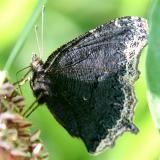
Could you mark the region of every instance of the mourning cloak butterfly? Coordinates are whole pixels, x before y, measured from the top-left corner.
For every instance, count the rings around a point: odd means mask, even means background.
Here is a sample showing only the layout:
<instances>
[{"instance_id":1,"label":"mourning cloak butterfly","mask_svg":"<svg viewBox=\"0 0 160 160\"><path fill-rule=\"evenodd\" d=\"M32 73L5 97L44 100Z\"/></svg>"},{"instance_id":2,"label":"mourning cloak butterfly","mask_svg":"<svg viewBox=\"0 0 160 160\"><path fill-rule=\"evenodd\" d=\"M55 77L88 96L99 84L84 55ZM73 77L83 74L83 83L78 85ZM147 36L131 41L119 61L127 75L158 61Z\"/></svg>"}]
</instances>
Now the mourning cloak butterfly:
<instances>
[{"instance_id":1,"label":"mourning cloak butterfly","mask_svg":"<svg viewBox=\"0 0 160 160\"><path fill-rule=\"evenodd\" d=\"M138 129L133 123L134 108L136 104L136 100L133 87L134 82L138 79L139 73L137 67L141 51L147 43L147 22L145 19L131 16L132 17L124 17L113 20L109 23L100 26L75 39L59 48L51 54L44 64L41 59L34 55L32 61L32 69L33 75L31 79L30 84L34 94L37 99L39 104L46 103L51 112L57 120L72 136L79 137L82 139L90 153L97 153L108 147L111 147L114 143L117 137L126 131L137 133Z\"/></svg>"}]
</instances>

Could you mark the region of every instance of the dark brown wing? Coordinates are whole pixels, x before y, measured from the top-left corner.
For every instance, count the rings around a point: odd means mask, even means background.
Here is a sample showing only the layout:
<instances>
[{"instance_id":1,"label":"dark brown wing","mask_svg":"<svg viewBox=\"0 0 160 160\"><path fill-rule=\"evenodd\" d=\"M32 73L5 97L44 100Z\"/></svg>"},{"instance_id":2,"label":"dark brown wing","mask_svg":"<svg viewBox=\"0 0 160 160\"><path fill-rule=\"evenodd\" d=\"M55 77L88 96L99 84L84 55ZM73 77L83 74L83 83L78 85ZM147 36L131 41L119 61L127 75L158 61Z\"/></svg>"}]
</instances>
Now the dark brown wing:
<instances>
[{"instance_id":1,"label":"dark brown wing","mask_svg":"<svg viewBox=\"0 0 160 160\"><path fill-rule=\"evenodd\" d=\"M139 60L140 52L147 42L147 23L143 18L133 17L126 17L117 19L88 32L65 45L53 53L48 59L44 66L47 76L50 77L51 83L49 87L55 96L47 97L47 105L58 121L73 135L80 137L84 142L89 152L93 153L102 151L104 148L109 147L114 144L116 137L126 131L130 131L136 134L137 130L132 121L134 109L136 101L133 88L133 84L138 76L137 65Z\"/></svg>"}]
</instances>

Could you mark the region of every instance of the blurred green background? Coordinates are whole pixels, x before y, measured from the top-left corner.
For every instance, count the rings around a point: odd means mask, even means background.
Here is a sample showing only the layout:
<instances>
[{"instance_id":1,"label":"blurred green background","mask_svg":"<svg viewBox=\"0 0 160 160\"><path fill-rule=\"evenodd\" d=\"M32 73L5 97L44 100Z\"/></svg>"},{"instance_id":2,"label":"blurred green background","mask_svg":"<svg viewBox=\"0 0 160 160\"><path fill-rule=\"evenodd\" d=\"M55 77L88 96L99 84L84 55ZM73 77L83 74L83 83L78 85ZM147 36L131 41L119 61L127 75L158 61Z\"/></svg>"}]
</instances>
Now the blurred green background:
<instances>
[{"instance_id":1,"label":"blurred green background","mask_svg":"<svg viewBox=\"0 0 160 160\"><path fill-rule=\"evenodd\" d=\"M138 101L135 112L135 120L134 120L140 131L138 135L134 135L130 133L125 133L123 136L119 137L114 148L105 151L96 157L88 154L84 145L79 139L73 138L69 135L63 127L58 124L49 112L46 106L41 106L28 118L34 123L33 128L41 128L41 137L45 145L47 153L49 151L49 160L136 160L140 159L145 160L158 160L160 156L160 136L154 125L147 105L146 96L146 88L144 76L144 67L147 47L143 52L140 61L139 68L141 72L140 79L135 83L136 94ZM44 27L44 61L52 51L59 47L63 44L77 36L97 26L117 17L128 16L141 16L146 17L151 4L150 0L75 0L48 0L45 10ZM37 0L0 0L0 69L3 70L9 56L16 43L17 40L35 11L37 7L41 2ZM30 65L33 51L34 52L38 53L38 49L33 25L27 35L25 41L8 71L10 78L12 82L16 81L16 72L25 67ZM28 106L35 100L30 89L29 84L25 84L22 89ZM41 36L40 28L41 30L41 16L39 16L35 24L38 24L39 28L38 36Z\"/></svg>"}]
</instances>

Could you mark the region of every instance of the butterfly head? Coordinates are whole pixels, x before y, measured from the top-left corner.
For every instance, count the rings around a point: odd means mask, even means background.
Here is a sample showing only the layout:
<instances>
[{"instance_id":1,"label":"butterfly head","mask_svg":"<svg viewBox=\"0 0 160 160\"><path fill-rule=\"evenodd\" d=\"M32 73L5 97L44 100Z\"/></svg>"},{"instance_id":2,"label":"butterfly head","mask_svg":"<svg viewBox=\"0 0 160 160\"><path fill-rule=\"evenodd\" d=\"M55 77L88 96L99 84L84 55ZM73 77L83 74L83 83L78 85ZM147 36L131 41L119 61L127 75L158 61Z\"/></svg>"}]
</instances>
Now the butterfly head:
<instances>
[{"instance_id":1,"label":"butterfly head","mask_svg":"<svg viewBox=\"0 0 160 160\"><path fill-rule=\"evenodd\" d=\"M33 72L36 71L42 71L43 69L43 61L35 54L33 54L32 59L31 67L32 67Z\"/></svg>"}]
</instances>

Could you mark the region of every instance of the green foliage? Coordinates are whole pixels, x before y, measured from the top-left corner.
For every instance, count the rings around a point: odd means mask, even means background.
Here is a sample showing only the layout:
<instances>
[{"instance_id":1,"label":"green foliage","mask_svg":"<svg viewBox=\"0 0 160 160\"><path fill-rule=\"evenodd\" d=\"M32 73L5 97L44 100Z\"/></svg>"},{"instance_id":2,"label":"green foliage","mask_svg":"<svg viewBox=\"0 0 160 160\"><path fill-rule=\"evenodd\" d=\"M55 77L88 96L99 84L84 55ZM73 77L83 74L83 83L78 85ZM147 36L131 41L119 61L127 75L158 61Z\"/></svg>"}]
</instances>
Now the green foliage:
<instances>
[{"instance_id":1,"label":"green foliage","mask_svg":"<svg viewBox=\"0 0 160 160\"><path fill-rule=\"evenodd\" d=\"M146 62L146 71L147 89L148 101L151 113L156 126L159 131L160 129L160 11L160 0L155 0L152 5L151 7L151 11L149 17L150 31L149 35L149 39L148 52Z\"/></svg>"},{"instance_id":2,"label":"green foliage","mask_svg":"<svg viewBox=\"0 0 160 160\"><path fill-rule=\"evenodd\" d=\"M42 9L42 5L46 3L41 3L43 2L39 1L37 6L34 11L34 12L26 25L23 30L13 49L12 48L12 52L10 54L9 58L8 58L4 68L4 70L7 70L7 72L10 68L13 62L17 56L23 44L26 39L27 36L29 32L33 26L36 20Z\"/></svg>"}]
</instances>

